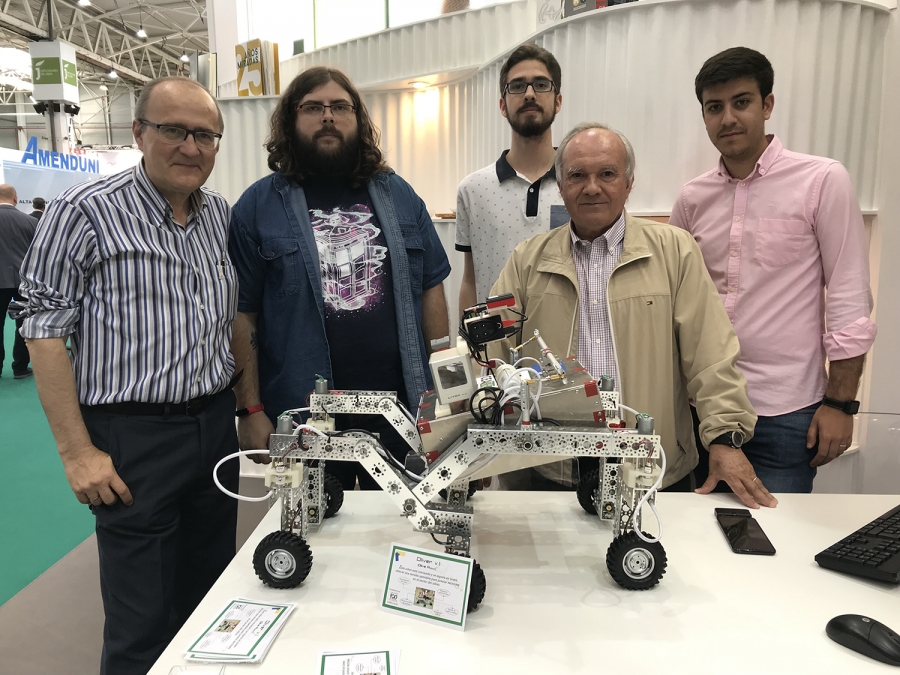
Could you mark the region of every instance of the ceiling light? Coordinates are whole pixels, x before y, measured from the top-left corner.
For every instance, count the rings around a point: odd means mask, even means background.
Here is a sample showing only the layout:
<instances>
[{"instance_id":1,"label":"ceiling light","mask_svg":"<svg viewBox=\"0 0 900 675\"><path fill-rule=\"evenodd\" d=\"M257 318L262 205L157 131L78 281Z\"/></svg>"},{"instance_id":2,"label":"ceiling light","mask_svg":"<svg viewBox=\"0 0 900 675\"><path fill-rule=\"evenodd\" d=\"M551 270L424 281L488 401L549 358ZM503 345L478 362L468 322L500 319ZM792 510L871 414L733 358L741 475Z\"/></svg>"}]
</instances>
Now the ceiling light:
<instances>
[{"instance_id":1,"label":"ceiling light","mask_svg":"<svg viewBox=\"0 0 900 675\"><path fill-rule=\"evenodd\" d=\"M118 75L114 69L111 69L108 75L109 78L114 79L118 78Z\"/></svg>"},{"instance_id":2,"label":"ceiling light","mask_svg":"<svg viewBox=\"0 0 900 675\"><path fill-rule=\"evenodd\" d=\"M136 30L136 37L143 39L147 38L147 33L146 33L141 24L141 26L137 32Z\"/></svg>"},{"instance_id":3,"label":"ceiling light","mask_svg":"<svg viewBox=\"0 0 900 675\"><path fill-rule=\"evenodd\" d=\"M427 82L423 81L411 81L407 83L415 89L424 89L430 86Z\"/></svg>"},{"instance_id":4,"label":"ceiling light","mask_svg":"<svg viewBox=\"0 0 900 675\"><path fill-rule=\"evenodd\" d=\"M183 50L183 53L180 58L181 61L186 63L190 61L190 57Z\"/></svg>"},{"instance_id":5,"label":"ceiling light","mask_svg":"<svg viewBox=\"0 0 900 675\"><path fill-rule=\"evenodd\" d=\"M104 84L100 84L98 88L102 91L108 91L108 87Z\"/></svg>"},{"instance_id":6,"label":"ceiling light","mask_svg":"<svg viewBox=\"0 0 900 675\"><path fill-rule=\"evenodd\" d=\"M78 0L78 5L84 7L89 6L91 5L91 1L89 0Z\"/></svg>"}]
</instances>

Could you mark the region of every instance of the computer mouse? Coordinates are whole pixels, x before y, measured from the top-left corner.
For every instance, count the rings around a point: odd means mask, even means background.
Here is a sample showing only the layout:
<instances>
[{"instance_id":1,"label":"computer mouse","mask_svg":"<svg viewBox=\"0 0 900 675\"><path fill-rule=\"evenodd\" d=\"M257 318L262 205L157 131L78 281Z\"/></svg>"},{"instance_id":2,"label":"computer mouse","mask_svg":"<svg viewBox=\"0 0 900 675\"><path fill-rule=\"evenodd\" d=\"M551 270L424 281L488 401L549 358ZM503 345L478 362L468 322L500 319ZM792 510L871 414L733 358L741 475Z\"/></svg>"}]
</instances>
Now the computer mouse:
<instances>
[{"instance_id":1,"label":"computer mouse","mask_svg":"<svg viewBox=\"0 0 900 675\"><path fill-rule=\"evenodd\" d=\"M865 616L852 614L836 616L826 624L826 633L834 641L846 647L869 657L890 665L900 666L900 636L880 622Z\"/></svg>"}]
</instances>

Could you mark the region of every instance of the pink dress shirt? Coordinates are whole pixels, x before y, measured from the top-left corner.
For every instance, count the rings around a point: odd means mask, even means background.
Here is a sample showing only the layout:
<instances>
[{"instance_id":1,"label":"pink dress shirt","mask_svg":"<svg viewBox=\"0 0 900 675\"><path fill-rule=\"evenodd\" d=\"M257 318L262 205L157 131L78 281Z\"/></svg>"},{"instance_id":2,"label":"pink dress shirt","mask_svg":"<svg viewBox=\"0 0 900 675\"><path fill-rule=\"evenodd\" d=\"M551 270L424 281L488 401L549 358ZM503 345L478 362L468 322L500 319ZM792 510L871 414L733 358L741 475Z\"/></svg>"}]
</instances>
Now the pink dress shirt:
<instances>
[{"instance_id":1,"label":"pink dress shirt","mask_svg":"<svg viewBox=\"0 0 900 675\"><path fill-rule=\"evenodd\" d=\"M867 353L878 331L869 317L873 306L869 280L867 244L863 220L848 171L836 160L789 152L774 135L769 137L770 143L751 174L744 181L731 178L721 158L717 168L683 185L669 222L690 232L701 247L707 268L717 288L740 341L741 357L738 364L748 380L749 397L758 415L773 416L795 411L822 400L827 382L824 359L843 360Z\"/></svg>"}]
</instances>

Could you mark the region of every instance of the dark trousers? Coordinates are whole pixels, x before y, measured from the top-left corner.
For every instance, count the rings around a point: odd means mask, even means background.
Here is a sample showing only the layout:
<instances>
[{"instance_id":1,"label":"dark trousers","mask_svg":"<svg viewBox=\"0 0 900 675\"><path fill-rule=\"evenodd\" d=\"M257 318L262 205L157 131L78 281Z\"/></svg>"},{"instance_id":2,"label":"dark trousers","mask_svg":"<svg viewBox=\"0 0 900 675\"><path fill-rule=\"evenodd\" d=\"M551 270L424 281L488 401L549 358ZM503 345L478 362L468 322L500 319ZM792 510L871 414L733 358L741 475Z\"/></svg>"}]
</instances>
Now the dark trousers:
<instances>
[{"instance_id":1,"label":"dark trousers","mask_svg":"<svg viewBox=\"0 0 900 675\"><path fill-rule=\"evenodd\" d=\"M197 415L147 416L120 415L82 405L82 413L94 446L110 454L116 470L130 490L134 500L130 507L120 503L91 507L96 519L101 588L105 617L101 675L144 675L150 668L234 556L238 503L220 492L212 481L212 468L220 458L238 449L234 420L235 397L229 389ZM218 474L222 485L235 493L238 488L238 460L231 461L222 466Z\"/></svg>"},{"instance_id":2,"label":"dark trousers","mask_svg":"<svg viewBox=\"0 0 900 675\"><path fill-rule=\"evenodd\" d=\"M763 484L770 493L811 493L817 470L809 465L817 453L817 445L810 449L806 449L807 433L819 403L799 410L776 416L759 416L752 439L741 448ZM697 468L698 487L704 483L709 473L709 452L702 447L699 438L699 421L696 411L692 406L695 429L695 438L700 456L700 462ZM720 481L714 492L731 492L730 488L724 481Z\"/></svg>"},{"instance_id":3,"label":"dark trousers","mask_svg":"<svg viewBox=\"0 0 900 675\"><path fill-rule=\"evenodd\" d=\"M23 320L19 318L16 322L16 328L12 355L13 353L12 370L14 375L24 374L27 370L31 359L25 342L20 333ZM5 322L9 305L11 300L23 301L24 299L18 292L16 288L2 288L0 292L0 370L5 360L4 335Z\"/></svg>"}]
</instances>

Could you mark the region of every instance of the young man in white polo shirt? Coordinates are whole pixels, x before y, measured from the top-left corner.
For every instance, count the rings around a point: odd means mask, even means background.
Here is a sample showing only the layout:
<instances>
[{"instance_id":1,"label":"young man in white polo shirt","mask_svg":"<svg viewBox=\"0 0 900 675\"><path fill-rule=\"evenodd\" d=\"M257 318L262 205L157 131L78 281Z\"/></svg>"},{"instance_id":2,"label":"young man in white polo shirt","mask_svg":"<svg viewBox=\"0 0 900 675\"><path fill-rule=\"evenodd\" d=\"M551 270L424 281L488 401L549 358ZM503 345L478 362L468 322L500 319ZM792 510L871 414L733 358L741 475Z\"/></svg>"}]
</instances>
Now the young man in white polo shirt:
<instances>
[{"instance_id":1,"label":"young man in white polo shirt","mask_svg":"<svg viewBox=\"0 0 900 675\"><path fill-rule=\"evenodd\" d=\"M503 152L497 161L467 176L458 187L456 249L464 253L465 265L459 300L459 312L486 298L515 246L529 237L566 223L568 219L557 185L553 166L555 151L552 143L551 126L561 107L562 98L560 92L561 69L557 60L550 52L531 43L515 49L500 71L500 111L512 128L511 148Z\"/></svg>"},{"instance_id":2,"label":"young man in white polo shirt","mask_svg":"<svg viewBox=\"0 0 900 675\"><path fill-rule=\"evenodd\" d=\"M486 298L516 245L528 238L568 222L568 216L556 183L551 126L561 107L561 69L557 60L549 51L532 44L519 46L508 58L500 72L500 111L512 128L511 148L503 152L497 161L467 176L458 187L456 249L464 253L465 265L459 300L459 313ZM512 489L565 489L573 484L572 461L542 465L538 470L527 469L502 476L501 486Z\"/></svg>"}]
</instances>

